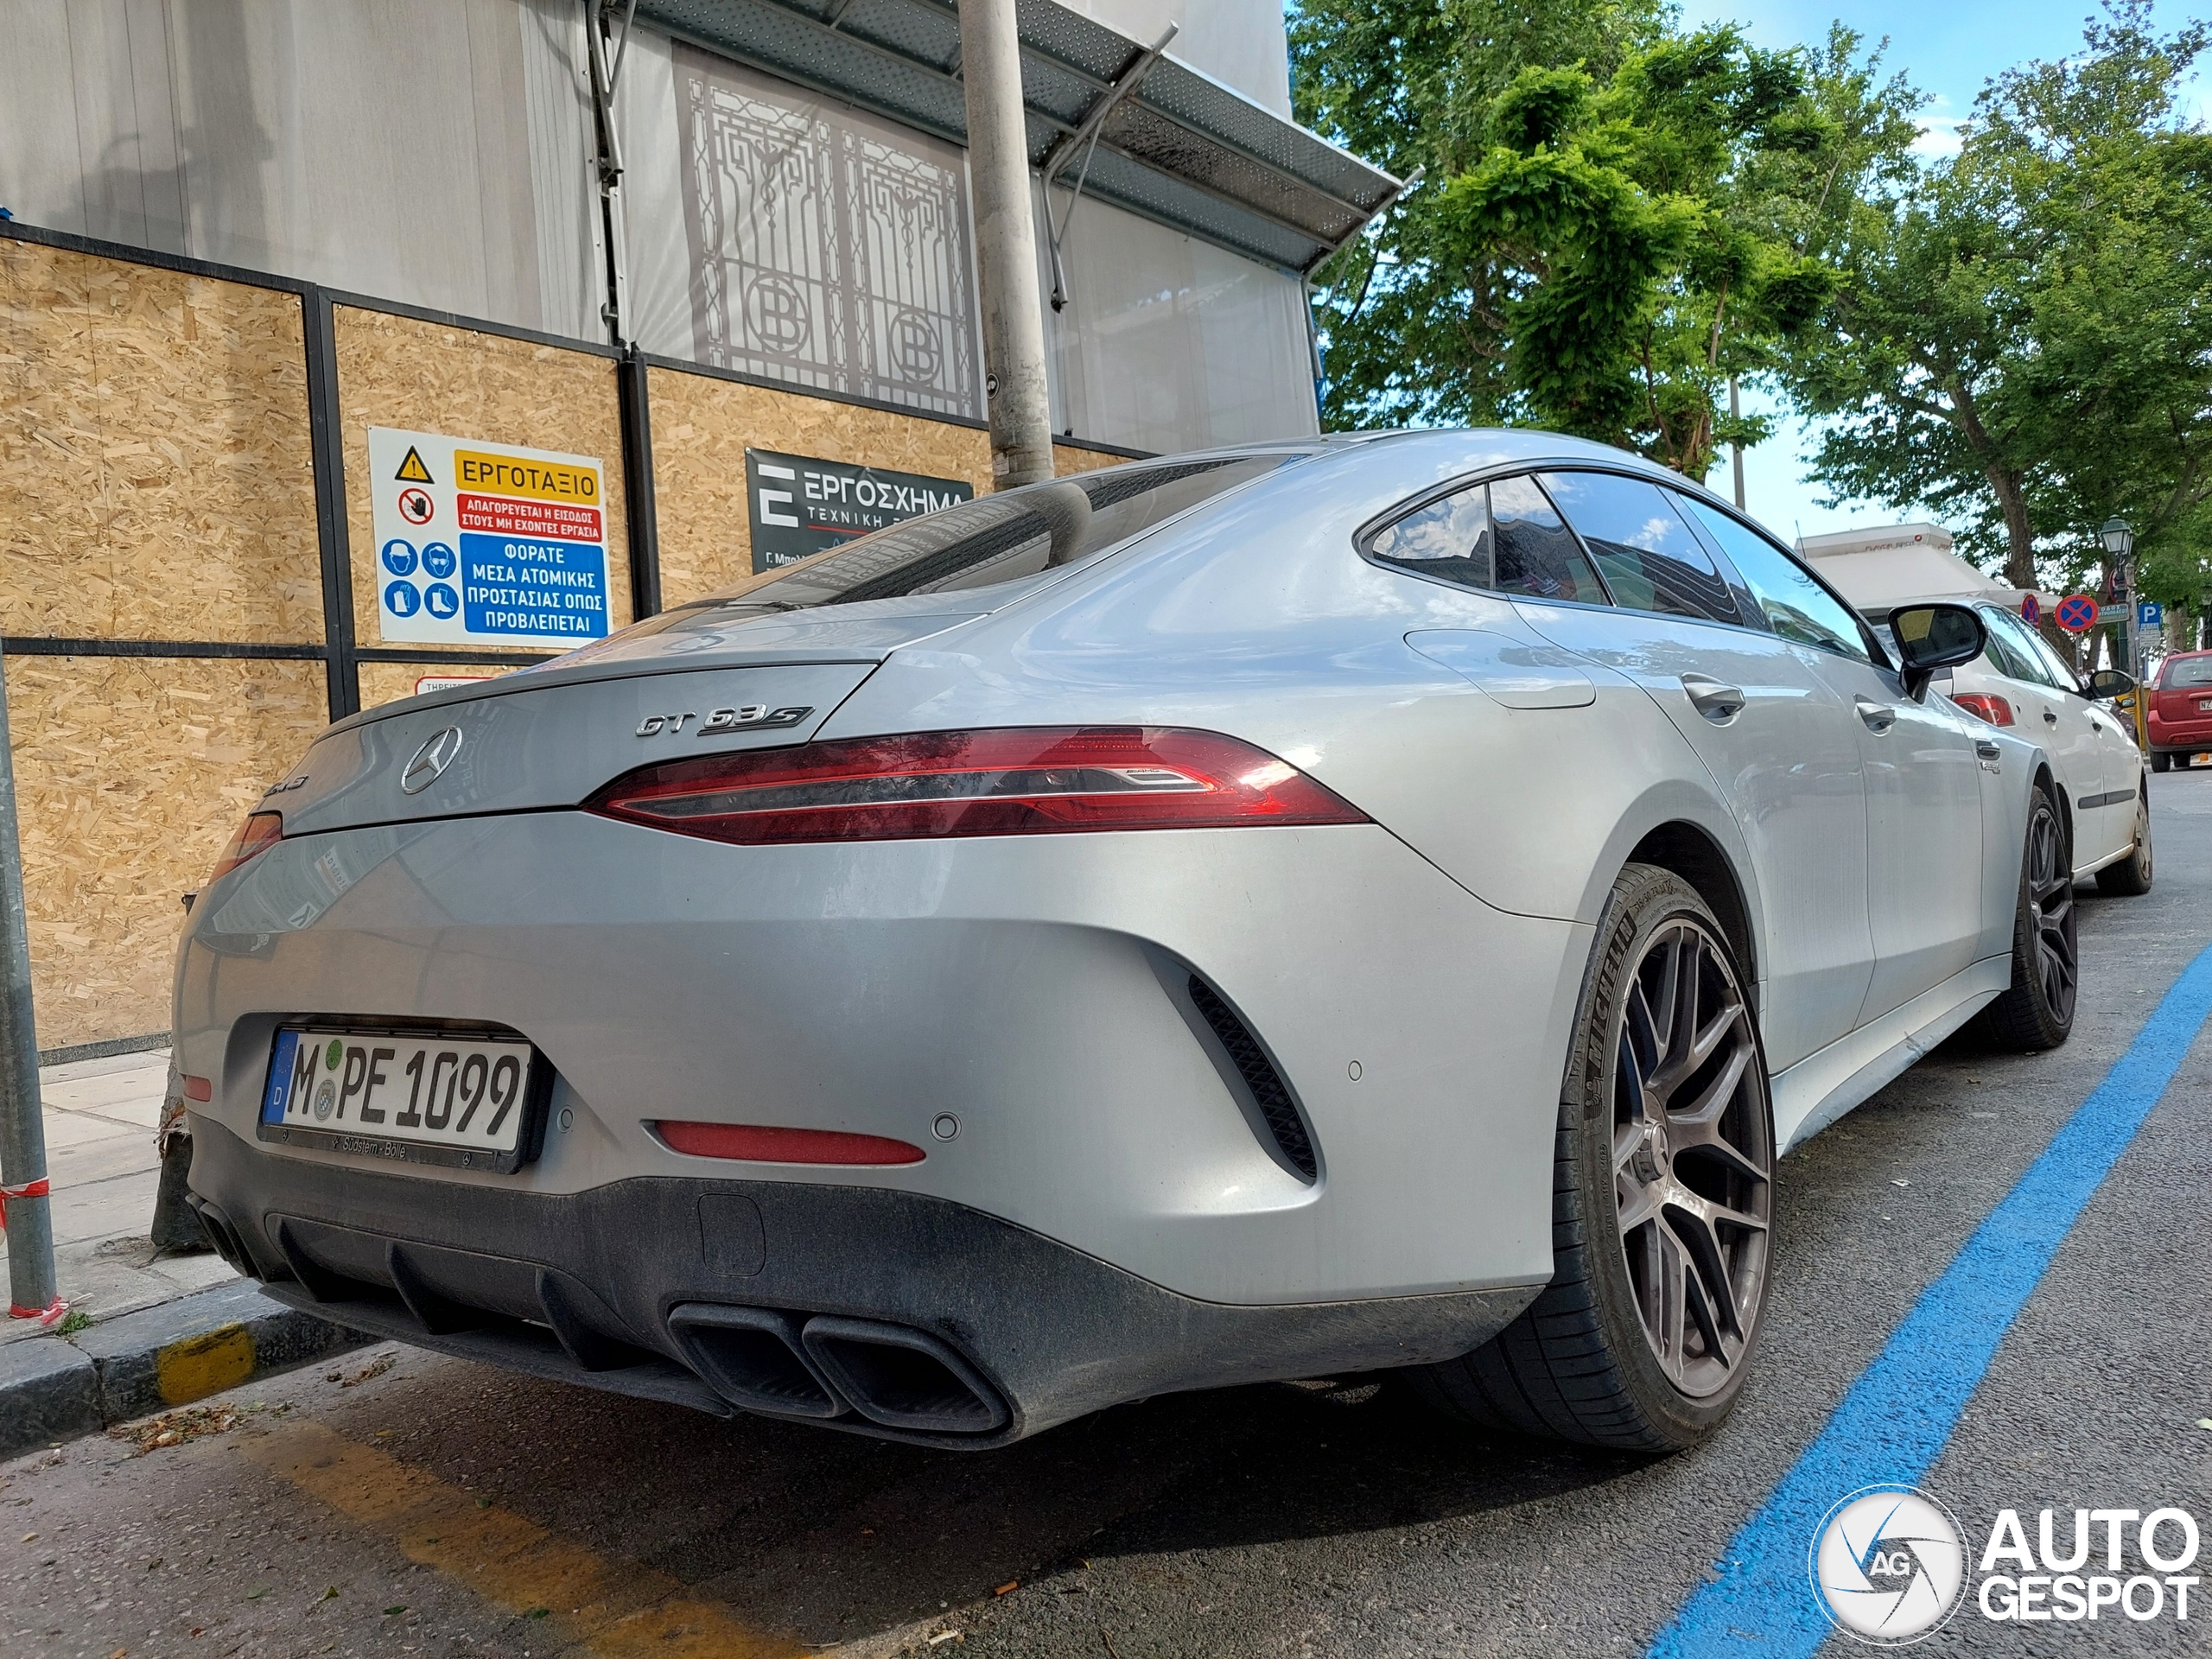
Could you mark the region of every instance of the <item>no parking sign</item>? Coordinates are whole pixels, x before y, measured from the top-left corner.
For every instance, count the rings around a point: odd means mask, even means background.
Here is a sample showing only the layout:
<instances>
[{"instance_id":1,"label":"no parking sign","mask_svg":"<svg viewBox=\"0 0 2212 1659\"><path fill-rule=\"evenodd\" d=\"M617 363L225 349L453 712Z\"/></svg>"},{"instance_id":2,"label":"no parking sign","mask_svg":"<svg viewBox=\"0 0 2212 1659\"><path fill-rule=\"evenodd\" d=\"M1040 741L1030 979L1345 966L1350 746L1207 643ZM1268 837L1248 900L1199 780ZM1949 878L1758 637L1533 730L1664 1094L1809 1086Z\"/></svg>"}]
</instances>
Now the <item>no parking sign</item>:
<instances>
[{"instance_id":1,"label":"no parking sign","mask_svg":"<svg viewBox=\"0 0 2212 1659\"><path fill-rule=\"evenodd\" d=\"M2076 594L2062 600L2054 614L2058 626L2071 635L2083 634L2096 624L2101 611L2096 601L2088 595Z\"/></svg>"},{"instance_id":2,"label":"no parking sign","mask_svg":"<svg viewBox=\"0 0 2212 1659\"><path fill-rule=\"evenodd\" d=\"M369 431L378 637L386 643L567 646L606 636L609 630L603 470L598 459L499 445L444 435L372 427Z\"/></svg>"}]
</instances>

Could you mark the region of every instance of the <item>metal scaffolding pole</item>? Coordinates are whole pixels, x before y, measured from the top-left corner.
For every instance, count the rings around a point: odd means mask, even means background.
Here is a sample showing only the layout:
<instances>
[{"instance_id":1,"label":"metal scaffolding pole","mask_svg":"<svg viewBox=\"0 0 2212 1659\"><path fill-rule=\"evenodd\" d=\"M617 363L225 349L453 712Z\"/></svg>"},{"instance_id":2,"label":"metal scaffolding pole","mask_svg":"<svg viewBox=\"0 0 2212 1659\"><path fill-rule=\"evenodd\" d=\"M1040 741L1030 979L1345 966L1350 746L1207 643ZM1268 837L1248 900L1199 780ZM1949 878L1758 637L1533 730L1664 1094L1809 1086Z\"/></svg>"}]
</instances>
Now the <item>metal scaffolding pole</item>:
<instances>
[{"instance_id":1,"label":"metal scaffolding pole","mask_svg":"<svg viewBox=\"0 0 2212 1659\"><path fill-rule=\"evenodd\" d=\"M6 1229L13 1317L51 1318L58 1309L58 1290L53 1245L21 853L3 675L0 677L0 1217Z\"/></svg>"},{"instance_id":2,"label":"metal scaffolding pole","mask_svg":"<svg viewBox=\"0 0 2212 1659\"><path fill-rule=\"evenodd\" d=\"M994 486L999 490L1050 479L1055 474L1045 352L1043 308L1024 118L1015 0L959 0L958 13L980 296Z\"/></svg>"}]
</instances>

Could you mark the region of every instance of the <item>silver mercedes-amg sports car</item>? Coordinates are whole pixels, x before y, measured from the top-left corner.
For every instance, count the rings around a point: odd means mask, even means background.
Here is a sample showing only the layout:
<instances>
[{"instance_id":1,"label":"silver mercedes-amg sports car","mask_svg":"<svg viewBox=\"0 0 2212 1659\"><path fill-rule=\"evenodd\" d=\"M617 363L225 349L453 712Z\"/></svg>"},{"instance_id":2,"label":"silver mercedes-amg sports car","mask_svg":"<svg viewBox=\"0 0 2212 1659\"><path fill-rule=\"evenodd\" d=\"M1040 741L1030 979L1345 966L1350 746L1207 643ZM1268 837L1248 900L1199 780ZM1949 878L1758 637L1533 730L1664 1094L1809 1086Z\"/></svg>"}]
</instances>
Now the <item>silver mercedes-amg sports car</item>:
<instances>
[{"instance_id":1,"label":"silver mercedes-amg sports car","mask_svg":"<svg viewBox=\"0 0 2212 1659\"><path fill-rule=\"evenodd\" d=\"M1709 493L1620 452L1534 432L1345 437L1147 461L990 497L895 526L529 671L372 709L330 728L246 822L192 912L175 977L176 1054L191 1114L193 1201L225 1256L289 1302L429 1348L636 1395L949 1446L993 1446L1118 1401L1212 1385L1401 1367L1440 1406L1472 1419L1625 1447L1683 1446L1719 1421L1756 1351L1773 1238L1773 1162L1979 1014L1994 1039L2028 1048L2063 1041L2074 1011L2075 940L2064 804L2043 753L1929 694L1930 674L1983 648L1972 612L1928 605L1891 617L1900 663L1789 553Z\"/></svg>"}]
</instances>

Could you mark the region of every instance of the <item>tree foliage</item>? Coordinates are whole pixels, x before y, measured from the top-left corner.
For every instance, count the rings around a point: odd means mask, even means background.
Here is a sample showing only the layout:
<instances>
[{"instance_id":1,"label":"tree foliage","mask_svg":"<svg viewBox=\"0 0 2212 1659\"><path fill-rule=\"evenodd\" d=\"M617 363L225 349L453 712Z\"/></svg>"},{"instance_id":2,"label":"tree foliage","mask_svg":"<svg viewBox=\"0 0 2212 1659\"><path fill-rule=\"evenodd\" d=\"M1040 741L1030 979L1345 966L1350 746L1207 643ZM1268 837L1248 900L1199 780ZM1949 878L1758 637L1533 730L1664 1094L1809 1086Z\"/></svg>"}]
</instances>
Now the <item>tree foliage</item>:
<instances>
[{"instance_id":1,"label":"tree foliage","mask_svg":"<svg viewBox=\"0 0 2212 1659\"><path fill-rule=\"evenodd\" d=\"M1871 181L1898 168L1913 136L1910 92L1899 82L1878 83L1855 37L1840 29L1820 50L1764 53L1728 27L1680 34L1656 4L1498 6L1489 0L1308 0L1291 31L1300 117L1403 175L1426 171L1384 223L1330 263L1318 309L1326 341L1324 416L1332 426L1438 422L1542 424L1631 448L1701 478L1719 443L1764 436L1762 422L1731 422L1722 410L1728 377L1764 368L1823 310L1836 283L1827 250Z\"/></svg>"},{"instance_id":2,"label":"tree foliage","mask_svg":"<svg viewBox=\"0 0 2212 1659\"><path fill-rule=\"evenodd\" d=\"M2177 118L2176 92L2208 41L2200 24L2159 36L2144 0L2123 0L2087 26L2083 54L2057 63L2030 62L1996 79L1982 94L1957 157L1863 205L1837 257L1846 275L1819 327L1796 337L1784 378L1803 408L1828 423L1814 473L1839 496L1929 511L1966 529L1965 543L2021 587L2037 586L2038 555L2053 577L2075 581L2100 558L2093 532L2115 512L2136 525L2151 593L2195 599L2212 483L2212 141Z\"/></svg>"}]
</instances>

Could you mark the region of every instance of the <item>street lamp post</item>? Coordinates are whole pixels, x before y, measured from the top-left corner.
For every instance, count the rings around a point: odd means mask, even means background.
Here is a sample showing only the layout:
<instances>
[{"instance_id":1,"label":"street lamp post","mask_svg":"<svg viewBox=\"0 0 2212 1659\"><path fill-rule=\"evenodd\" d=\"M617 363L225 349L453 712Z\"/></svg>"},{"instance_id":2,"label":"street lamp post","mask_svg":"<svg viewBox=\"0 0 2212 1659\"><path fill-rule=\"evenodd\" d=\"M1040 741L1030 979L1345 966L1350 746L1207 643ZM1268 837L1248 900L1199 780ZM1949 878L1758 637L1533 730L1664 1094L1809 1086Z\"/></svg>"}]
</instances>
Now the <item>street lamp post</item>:
<instances>
[{"instance_id":1,"label":"street lamp post","mask_svg":"<svg viewBox=\"0 0 2212 1659\"><path fill-rule=\"evenodd\" d=\"M2099 535L2124 591L2124 628L2130 672L2139 683L2134 698L2138 748L2147 748L2146 714L2141 686L2143 677L2142 651L2139 637L2139 597L2133 576L2133 553L2134 533L2128 522L2116 516L2107 520Z\"/></svg>"}]
</instances>

